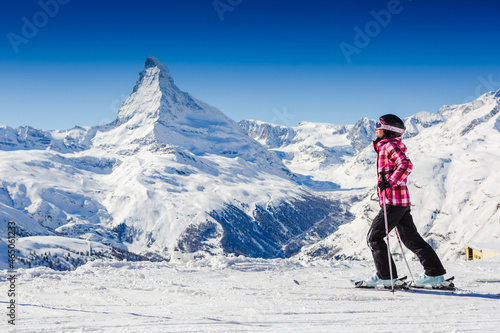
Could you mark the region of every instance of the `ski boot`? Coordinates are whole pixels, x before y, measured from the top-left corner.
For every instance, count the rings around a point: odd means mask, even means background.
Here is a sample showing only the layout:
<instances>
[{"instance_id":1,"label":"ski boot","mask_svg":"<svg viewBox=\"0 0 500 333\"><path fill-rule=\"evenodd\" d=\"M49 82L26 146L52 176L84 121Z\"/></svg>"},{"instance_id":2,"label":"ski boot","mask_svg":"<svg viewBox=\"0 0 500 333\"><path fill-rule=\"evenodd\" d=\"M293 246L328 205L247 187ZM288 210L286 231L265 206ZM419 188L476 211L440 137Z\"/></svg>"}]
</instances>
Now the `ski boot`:
<instances>
[{"instance_id":1,"label":"ski boot","mask_svg":"<svg viewBox=\"0 0 500 333\"><path fill-rule=\"evenodd\" d=\"M412 283L411 287L416 288L436 289L451 290L455 289L453 282L454 277L445 280L444 275L436 276L428 276L424 274L421 278L416 280Z\"/></svg>"},{"instance_id":2,"label":"ski boot","mask_svg":"<svg viewBox=\"0 0 500 333\"><path fill-rule=\"evenodd\" d=\"M391 289L393 285L395 289L401 289L406 287L406 285L404 281L406 278L406 276L398 279L398 278L392 280L392 284L390 279L380 279L376 274L367 280L355 282L355 287L358 288L382 288Z\"/></svg>"}]
</instances>

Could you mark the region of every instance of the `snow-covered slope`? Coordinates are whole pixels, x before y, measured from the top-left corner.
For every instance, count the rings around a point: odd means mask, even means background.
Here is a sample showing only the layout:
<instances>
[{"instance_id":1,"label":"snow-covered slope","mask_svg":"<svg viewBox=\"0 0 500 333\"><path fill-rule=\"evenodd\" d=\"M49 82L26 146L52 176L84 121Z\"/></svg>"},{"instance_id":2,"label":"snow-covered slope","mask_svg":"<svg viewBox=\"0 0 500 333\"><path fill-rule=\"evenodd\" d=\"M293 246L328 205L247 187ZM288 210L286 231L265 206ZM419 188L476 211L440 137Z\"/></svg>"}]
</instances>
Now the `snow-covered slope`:
<instances>
[{"instance_id":1,"label":"snow-covered slope","mask_svg":"<svg viewBox=\"0 0 500 333\"><path fill-rule=\"evenodd\" d=\"M17 222L19 236L61 236L91 241L155 258L159 255L167 258L176 250L191 252L202 251L210 253L238 253L250 256L269 257L288 256L298 251L302 245L314 242L327 236L351 216L340 201L319 196L297 183L298 177L293 175L275 154L248 136L240 126L217 109L179 90L166 67L154 57L148 57L130 97L120 107L117 119L110 124L85 128L79 127L66 131L44 131L27 127L14 129L7 127L0 128L0 218L4 221L13 220ZM22 256L27 257L31 250L18 243ZM7 236L6 224L2 223L2 234ZM57 243L54 237L49 244Z\"/></svg>"},{"instance_id":2,"label":"snow-covered slope","mask_svg":"<svg viewBox=\"0 0 500 333\"><path fill-rule=\"evenodd\" d=\"M299 175L310 176L315 180L321 182L334 180L331 176L335 169L342 165L347 159L355 155L357 143L363 140L368 141L368 134L362 125L334 125L326 123L319 123L303 122L294 127L280 126L253 120L245 120L240 122L240 126L253 138L269 148L276 153L290 170Z\"/></svg>"},{"instance_id":3,"label":"snow-covered slope","mask_svg":"<svg viewBox=\"0 0 500 333\"><path fill-rule=\"evenodd\" d=\"M220 256L196 260L185 256L169 262L104 262L100 260L89 263L69 272L59 272L43 267L19 270L17 287L15 332L103 332L134 333L139 331L152 332L202 332L206 333L243 332L311 332L320 333L343 332L497 332L500 324L500 296L498 292L500 269L500 258L492 258L480 261L446 263L450 275L454 275L458 290L452 293L446 291L424 290L417 292L392 292L378 290L354 289L350 280L369 277L373 269L373 263L361 261L320 261L309 263L292 259L280 259L268 260L229 256ZM9 332L6 315L0 326L4 332ZM12 276L5 271L0 271L0 279L6 280ZM413 269L418 269L418 262L409 262Z\"/></svg>"}]
</instances>

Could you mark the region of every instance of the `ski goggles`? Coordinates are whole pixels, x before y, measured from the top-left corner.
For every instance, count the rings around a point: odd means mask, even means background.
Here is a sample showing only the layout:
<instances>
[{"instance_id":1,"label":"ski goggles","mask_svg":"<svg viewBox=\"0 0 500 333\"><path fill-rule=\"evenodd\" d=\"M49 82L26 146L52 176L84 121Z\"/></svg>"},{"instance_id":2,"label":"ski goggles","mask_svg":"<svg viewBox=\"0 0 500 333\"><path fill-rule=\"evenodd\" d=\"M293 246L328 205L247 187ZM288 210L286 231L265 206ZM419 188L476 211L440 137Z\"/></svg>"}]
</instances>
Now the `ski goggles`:
<instances>
[{"instance_id":1,"label":"ski goggles","mask_svg":"<svg viewBox=\"0 0 500 333\"><path fill-rule=\"evenodd\" d=\"M400 128L388 125L386 123L379 121L378 121L375 126L376 129L383 129L399 133L403 134L405 130L405 129Z\"/></svg>"}]
</instances>

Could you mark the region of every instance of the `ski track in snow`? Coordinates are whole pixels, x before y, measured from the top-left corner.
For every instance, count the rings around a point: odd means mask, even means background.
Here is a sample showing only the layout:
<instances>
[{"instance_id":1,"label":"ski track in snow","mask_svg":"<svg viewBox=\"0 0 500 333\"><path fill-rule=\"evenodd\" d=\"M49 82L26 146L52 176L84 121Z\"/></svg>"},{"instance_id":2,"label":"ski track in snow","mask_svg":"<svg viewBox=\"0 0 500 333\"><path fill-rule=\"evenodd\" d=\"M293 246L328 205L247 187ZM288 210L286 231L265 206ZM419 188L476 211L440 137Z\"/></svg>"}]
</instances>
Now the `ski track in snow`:
<instances>
[{"instance_id":1,"label":"ski track in snow","mask_svg":"<svg viewBox=\"0 0 500 333\"><path fill-rule=\"evenodd\" d=\"M495 332L500 324L500 257L470 262L446 262L447 276L454 275L459 289L456 293L428 290L415 292L355 289L350 281L369 277L373 272L373 263L368 261L322 261L308 262L291 259L262 260L239 257L214 257L196 260L181 257L169 263L133 262L105 262L101 260L88 263L71 272L54 271L45 267L18 270L17 283L17 323L14 330L5 317L0 324L0 332L272 332ZM410 262L414 275L421 271L419 262ZM1 306L5 309L8 299L5 291L0 297ZM407 274L404 264L399 261L400 274ZM4 282L8 275L6 270L0 272Z\"/></svg>"}]
</instances>

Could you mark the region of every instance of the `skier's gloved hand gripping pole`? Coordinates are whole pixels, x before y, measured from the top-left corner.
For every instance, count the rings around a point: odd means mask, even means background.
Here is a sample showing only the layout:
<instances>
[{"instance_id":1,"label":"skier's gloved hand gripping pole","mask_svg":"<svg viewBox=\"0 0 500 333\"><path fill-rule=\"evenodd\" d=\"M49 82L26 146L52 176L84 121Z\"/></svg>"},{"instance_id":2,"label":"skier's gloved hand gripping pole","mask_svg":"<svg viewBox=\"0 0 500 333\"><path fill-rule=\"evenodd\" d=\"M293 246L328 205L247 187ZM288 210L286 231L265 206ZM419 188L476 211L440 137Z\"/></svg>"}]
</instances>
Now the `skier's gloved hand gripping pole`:
<instances>
[{"instance_id":1,"label":"skier's gloved hand gripping pole","mask_svg":"<svg viewBox=\"0 0 500 333\"><path fill-rule=\"evenodd\" d=\"M390 184L386 178L385 173L380 173L381 179L379 183L379 187L382 193L383 203L384 214L387 240L388 252L389 265L391 278L391 286L394 291L392 269L390 250L389 239L388 221L387 219L385 190L388 188L390 189ZM407 267L412 280L411 283L415 280L412 273L405 255L399 235L397 228L395 228L395 231L401 251Z\"/></svg>"}]
</instances>

